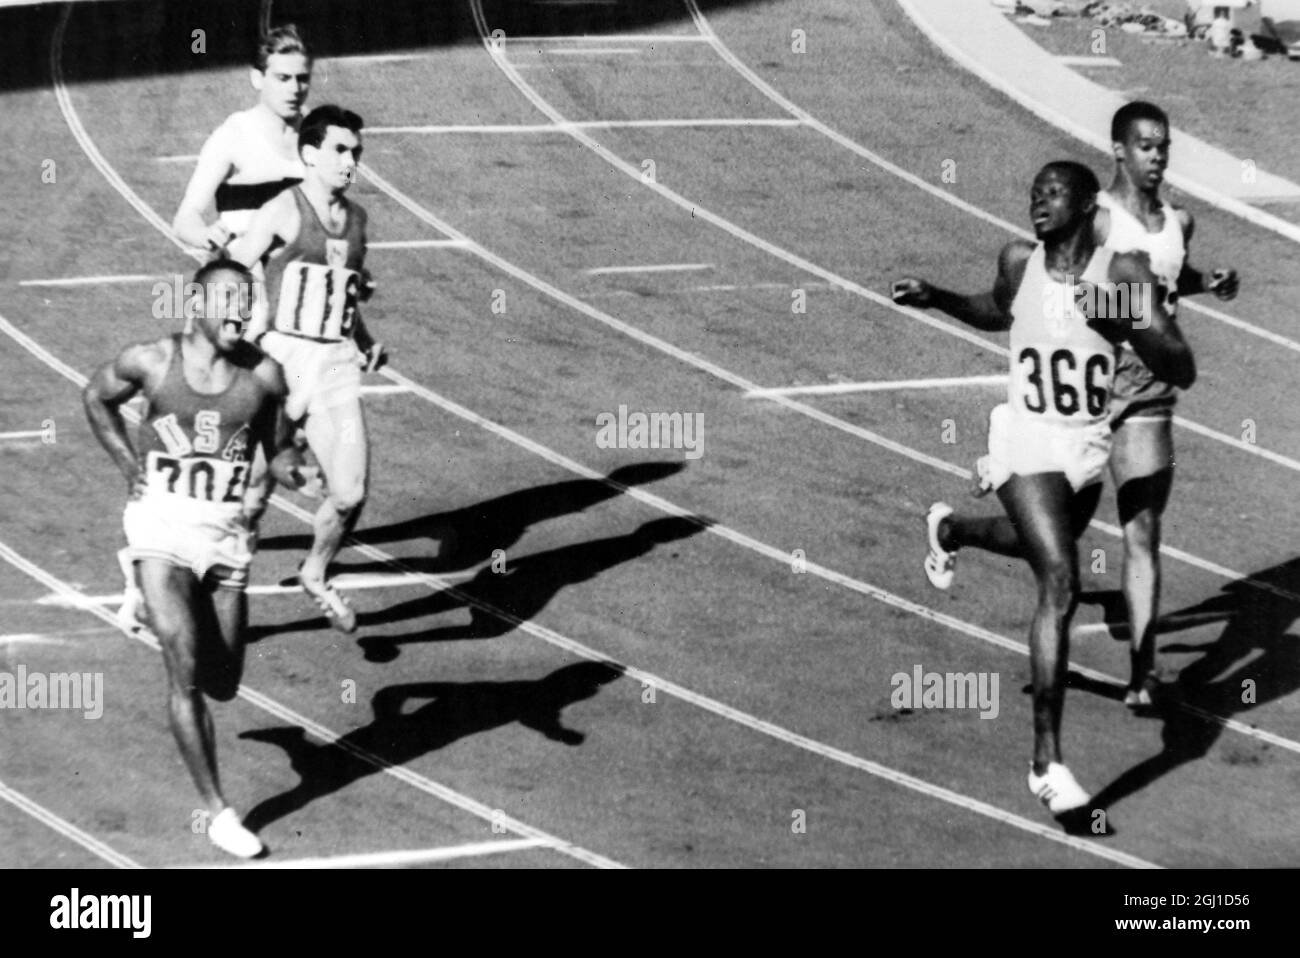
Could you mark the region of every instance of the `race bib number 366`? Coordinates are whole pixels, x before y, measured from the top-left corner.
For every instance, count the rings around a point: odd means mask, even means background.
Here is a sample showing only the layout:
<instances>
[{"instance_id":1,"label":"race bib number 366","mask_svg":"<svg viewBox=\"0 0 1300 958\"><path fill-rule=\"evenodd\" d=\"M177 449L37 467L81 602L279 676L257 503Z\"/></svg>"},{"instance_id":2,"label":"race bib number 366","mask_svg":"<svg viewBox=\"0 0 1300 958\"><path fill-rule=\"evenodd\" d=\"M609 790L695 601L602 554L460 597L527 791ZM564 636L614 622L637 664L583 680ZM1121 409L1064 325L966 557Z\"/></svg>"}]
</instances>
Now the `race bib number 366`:
<instances>
[{"instance_id":1,"label":"race bib number 366","mask_svg":"<svg viewBox=\"0 0 1300 958\"><path fill-rule=\"evenodd\" d=\"M297 262L285 265L275 317L275 330L322 339L343 339L351 335L355 318L360 276L356 271L343 267Z\"/></svg>"},{"instance_id":2,"label":"race bib number 366","mask_svg":"<svg viewBox=\"0 0 1300 958\"><path fill-rule=\"evenodd\" d=\"M1105 354L1062 348L1026 346L1015 355L1012 370L1012 395L1019 406L1028 412L1054 419L1098 419L1106 413L1109 403L1113 369L1112 357Z\"/></svg>"},{"instance_id":3,"label":"race bib number 366","mask_svg":"<svg viewBox=\"0 0 1300 958\"><path fill-rule=\"evenodd\" d=\"M178 495L204 502L235 504L241 503L248 483L248 463L205 457L176 457L157 451L150 451L146 459L148 494Z\"/></svg>"}]
</instances>

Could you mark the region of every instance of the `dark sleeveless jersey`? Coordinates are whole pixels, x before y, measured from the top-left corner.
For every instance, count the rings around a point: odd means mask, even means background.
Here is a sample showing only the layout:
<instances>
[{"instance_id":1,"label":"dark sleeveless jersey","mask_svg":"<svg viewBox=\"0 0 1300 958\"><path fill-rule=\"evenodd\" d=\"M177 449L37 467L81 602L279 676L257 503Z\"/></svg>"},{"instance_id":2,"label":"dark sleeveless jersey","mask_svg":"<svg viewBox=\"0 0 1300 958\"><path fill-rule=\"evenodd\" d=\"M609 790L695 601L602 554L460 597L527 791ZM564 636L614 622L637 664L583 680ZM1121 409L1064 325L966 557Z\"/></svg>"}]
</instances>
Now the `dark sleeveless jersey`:
<instances>
[{"instance_id":1,"label":"dark sleeveless jersey","mask_svg":"<svg viewBox=\"0 0 1300 958\"><path fill-rule=\"evenodd\" d=\"M180 335L172 337L172 355L162 381L147 396L147 408L138 431L137 452L148 482L147 496L178 496L215 506L240 508L257 437L263 428L271 428L275 397L252 371L260 359L246 346L245 357L238 357L232 380L223 392L210 394L195 391L184 378Z\"/></svg>"},{"instance_id":2,"label":"dark sleeveless jersey","mask_svg":"<svg viewBox=\"0 0 1300 958\"><path fill-rule=\"evenodd\" d=\"M272 253L265 266L267 296L272 312L270 327L280 332L325 342L342 340L352 336L365 252L366 214L361 207L345 200L346 222L341 232L335 233L326 229L300 187L289 190L297 206L301 225L296 238Z\"/></svg>"}]
</instances>

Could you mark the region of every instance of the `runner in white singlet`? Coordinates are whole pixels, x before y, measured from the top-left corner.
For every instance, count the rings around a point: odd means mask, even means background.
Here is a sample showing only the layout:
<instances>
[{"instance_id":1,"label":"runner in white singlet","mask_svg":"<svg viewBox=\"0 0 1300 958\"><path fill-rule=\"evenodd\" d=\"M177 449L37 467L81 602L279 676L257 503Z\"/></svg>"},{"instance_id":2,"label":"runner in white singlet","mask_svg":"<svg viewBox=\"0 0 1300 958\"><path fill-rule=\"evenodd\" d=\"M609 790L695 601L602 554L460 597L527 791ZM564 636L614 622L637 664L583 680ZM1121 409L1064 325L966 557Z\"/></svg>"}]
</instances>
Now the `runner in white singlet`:
<instances>
[{"instance_id":1,"label":"runner in white singlet","mask_svg":"<svg viewBox=\"0 0 1300 958\"><path fill-rule=\"evenodd\" d=\"M1154 705L1156 636L1161 579L1160 548L1161 520L1170 496L1175 460L1171 428L1177 388L1155 376L1128 344L1121 344L1112 404L1114 444L1110 461L1124 543L1122 587L1128 609L1131 640L1131 673L1124 704L1137 710ZM1179 296L1211 291L1222 301L1234 298L1239 285L1235 270L1223 268L1206 275L1188 266L1187 257L1194 224L1190 213L1161 200L1159 194L1169 156L1170 130L1165 112L1150 103L1138 101L1124 105L1113 117L1111 133L1116 172L1109 190L1098 195L1100 209L1095 220L1097 241L1118 252L1145 252L1167 311L1174 317Z\"/></svg>"},{"instance_id":2,"label":"runner in white singlet","mask_svg":"<svg viewBox=\"0 0 1300 958\"><path fill-rule=\"evenodd\" d=\"M1003 518L958 516L944 503L934 503L927 516L930 550L924 566L932 583L943 589L951 584L956 550L965 545L1027 559L1038 583L1038 602L1029 637L1033 693L1034 749L1027 786L1070 829L1082 824L1090 798L1061 759L1060 728L1067 672L1069 627L1079 591L1077 540L1096 510L1109 449L1109 413L1117 342L1126 338L1161 378L1185 388L1195 379L1193 356L1159 301L1152 298L1122 301L1136 308L1130 317L1116 316L1117 290L1149 287L1156 282L1143 257L1098 249L1093 231L1099 183L1087 166L1067 161L1048 164L1036 177L1031 194L1031 215L1039 243L1016 240L1002 249L996 283L990 293L967 297L909 277L893 284L896 302L940 309L979 330L1011 330L1011 375L1007 402L992 411L985 473L1007 512Z\"/></svg>"}]
</instances>

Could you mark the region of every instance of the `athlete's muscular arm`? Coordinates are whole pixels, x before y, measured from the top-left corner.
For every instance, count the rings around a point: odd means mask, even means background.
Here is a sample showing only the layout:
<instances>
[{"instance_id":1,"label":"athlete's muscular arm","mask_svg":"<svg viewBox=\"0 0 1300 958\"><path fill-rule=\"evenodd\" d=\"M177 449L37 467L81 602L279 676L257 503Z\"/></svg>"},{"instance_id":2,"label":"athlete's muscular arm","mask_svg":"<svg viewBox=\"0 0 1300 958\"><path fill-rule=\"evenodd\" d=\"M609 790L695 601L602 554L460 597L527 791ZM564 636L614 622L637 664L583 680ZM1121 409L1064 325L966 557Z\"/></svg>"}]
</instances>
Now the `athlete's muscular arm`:
<instances>
[{"instance_id":1,"label":"athlete's muscular arm","mask_svg":"<svg viewBox=\"0 0 1300 958\"><path fill-rule=\"evenodd\" d=\"M246 232L230 242L227 252L231 259L251 268L272 249L277 238L288 244L297 237L300 226L296 205L289 190L279 194L260 208L254 215Z\"/></svg>"},{"instance_id":2,"label":"athlete's muscular arm","mask_svg":"<svg viewBox=\"0 0 1300 958\"><path fill-rule=\"evenodd\" d=\"M1003 331L1010 328L1012 321L1010 308L1023 278L1025 266L1034 247L1031 242L1016 240L1006 245L999 255L998 270L993 289L987 293L964 295L931 285L924 280L908 277L895 281L892 288L893 298L897 302L922 308L937 308L972 327L988 331Z\"/></svg>"},{"instance_id":3,"label":"athlete's muscular arm","mask_svg":"<svg viewBox=\"0 0 1300 958\"><path fill-rule=\"evenodd\" d=\"M1088 324L1116 343L1127 338L1138 355L1157 378L1183 389L1189 388L1197 378L1193 354L1176 324L1169 315L1160 297L1148 295L1134 298L1143 308L1141 317L1091 317ZM1115 284L1126 284L1131 288L1154 290L1158 281L1150 269L1145 253L1115 254L1111 262L1109 281Z\"/></svg>"},{"instance_id":4,"label":"athlete's muscular arm","mask_svg":"<svg viewBox=\"0 0 1300 958\"><path fill-rule=\"evenodd\" d=\"M254 375L266 385L271 398L264 412L263 425L259 428L257 438L260 453L264 456L272 475L278 483L312 498L319 498L323 492L323 480L318 466L305 464L301 452L295 444L293 424L285 413L284 403L288 392L281 365L267 356L254 371Z\"/></svg>"},{"instance_id":5,"label":"athlete's muscular arm","mask_svg":"<svg viewBox=\"0 0 1300 958\"><path fill-rule=\"evenodd\" d=\"M143 388L152 370L161 362L166 362L161 344L152 343L128 346L111 362L97 370L83 390L83 403L92 431L122 472L127 481L129 495L134 499L142 493L143 476L135 449L131 443L120 408Z\"/></svg>"},{"instance_id":6,"label":"athlete's muscular arm","mask_svg":"<svg viewBox=\"0 0 1300 958\"><path fill-rule=\"evenodd\" d=\"M172 228L181 239L193 246L215 250L223 248L232 238L229 231L219 219L209 225L207 218L216 214L215 197L218 187L228 178L233 168L228 131L224 123L208 139L202 148L195 168L173 221Z\"/></svg>"},{"instance_id":7,"label":"athlete's muscular arm","mask_svg":"<svg viewBox=\"0 0 1300 958\"><path fill-rule=\"evenodd\" d=\"M1177 281L1177 291L1179 295L1193 295L1208 292L1212 293L1221 300L1230 300L1236 297L1239 287L1239 279L1236 270L1229 267L1224 267L1213 270L1209 275L1202 271L1192 267L1189 262L1190 256L1185 256L1183 267ZM1186 210L1170 207L1182 226L1184 237L1184 247L1189 250L1195 224L1191 213Z\"/></svg>"}]
</instances>

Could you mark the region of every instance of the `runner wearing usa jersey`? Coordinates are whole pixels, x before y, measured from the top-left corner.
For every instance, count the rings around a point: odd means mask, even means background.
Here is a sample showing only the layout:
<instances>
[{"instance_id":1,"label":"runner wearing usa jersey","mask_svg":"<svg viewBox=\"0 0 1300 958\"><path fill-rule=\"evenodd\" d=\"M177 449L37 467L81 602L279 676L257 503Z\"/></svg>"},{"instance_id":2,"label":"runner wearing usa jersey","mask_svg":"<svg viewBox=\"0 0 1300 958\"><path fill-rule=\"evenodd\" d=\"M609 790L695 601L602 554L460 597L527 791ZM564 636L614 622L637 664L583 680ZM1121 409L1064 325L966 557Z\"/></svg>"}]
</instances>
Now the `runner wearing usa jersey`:
<instances>
[{"instance_id":1,"label":"runner wearing usa jersey","mask_svg":"<svg viewBox=\"0 0 1300 958\"><path fill-rule=\"evenodd\" d=\"M298 126L311 79L311 57L297 27L291 24L273 29L261 38L247 76L259 99L253 107L231 114L205 141L172 225L178 237L193 246L220 254L233 237L245 231L256 210L287 187L301 181L303 170L296 148ZM144 598L133 572L129 549L118 552L124 578L124 600L117 617L125 627L134 629L145 624ZM272 491L266 464L255 460L245 500L246 521L253 534L251 547L255 549L257 527ZM266 309L264 298L255 296L251 307L256 315ZM253 266L254 277L261 279L261 265ZM184 332L192 331L187 318Z\"/></svg>"},{"instance_id":2,"label":"runner wearing usa jersey","mask_svg":"<svg viewBox=\"0 0 1300 958\"><path fill-rule=\"evenodd\" d=\"M252 277L241 265L223 259L200 268L194 280L202 290L202 309L190 332L127 348L94 374L84 391L84 405L94 433L126 476L130 497L122 516L130 557L146 599L148 625L160 643L168 675L170 727L210 815L206 831L212 842L231 854L249 858L262 852L262 845L226 803L218 777L212 719L204 695L226 702L235 696L242 676L247 608L244 591L251 557L242 504L255 447L261 449L281 480L297 486L291 458L277 454L289 437L281 412L286 389L279 366L242 340ZM148 401L135 443L130 440L120 408L138 393Z\"/></svg>"},{"instance_id":3,"label":"runner wearing usa jersey","mask_svg":"<svg viewBox=\"0 0 1300 958\"><path fill-rule=\"evenodd\" d=\"M1128 606L1131 637L1131 678L1124 703L1135 710L1153 705L1156 634L1161 578L1160 556L1161 520L1169 499L1175 463L1172 424L1177 388L1157 378L1128 344L1121 344L1111 412L1115 442L1110 461L1124 543L1123 592ZM1194 225L1191 213L1162 201L1159 194L1169 156L1170 136L1167 115L1156 105L1139 101L1126 104L1113 116L1111 133L1116 169L1110 189L1098 195L1097 241L1118 252L1145 252L1167 311L1174 317L1179 296L1209 291L1224 301L1236 297L1239 279L1233 269L1219 269L1207 276L1187 265L1187 256Z\"/></svg>"},{"instance_id":4,"label":"runner wearing usa jersey","mask_svg":"<svg viewBox=\"0 0 1300 958\"><path fill-rule=\"evenodd\" d=\"M329 566L360 514L368 486L368 443L360 398L361 368L376 369L386 360L382 347L370 337L357 308L368 289L364 266L367 214L344 196L353 181L361 153L361 117L333 105L314 109L301 123L298 148L306 169L302 185L280 194L256 213L246 233L232 242L229 252L238 261L249 265L266 257L267 329L251 331L260 347L283 365L289 387L288 416L301 422L309 445L318 460L329 492L314 518L314 542L300 570L301 586L315 599L335 627L347 633L356 629L356 613L326 579Z\"/></svg>"},{"instance_id":5,"label":"runner wearing usa jersey","mask_svg":"<svg viewBox=\"0 0 1300 958\"><path fill-rule=\"evenodd\" d=\"M1096 509L1110 446L1109 411L1118 341L1126 336L1151 368L1165 380L1185 388L1196 376L1192 355L1159 302L1141 301L1135 323L1121 324L1104 293L1115 284L1150 284L1155 280L1142 257L1099 249L1093 231L1099 182L1087 167L1069 161L1047 164L1035 179L1031 193L1031 216L1039 242L1013 241L1002 250L993 291L975 296L960 295L909 277L894 283L894 300L910 305L939 308L968 324L983 330L1011 330L1011 374L1007 402L992 411L984 473L1004 506L1005 518L955 516L951 508L938 502L929 511L930 551L925 563L927 575L940 589L950 586L956 549L968 545L1027 559L1038 582L1038 601L1029 636L1033 692L1034 750L1028 778L1029 790L1057 816L1081 810L1091 800L1061 758L1060 733L1068 658L1068 628L1079 596L1077 540Z\"/></svg>"}]
</instances>

